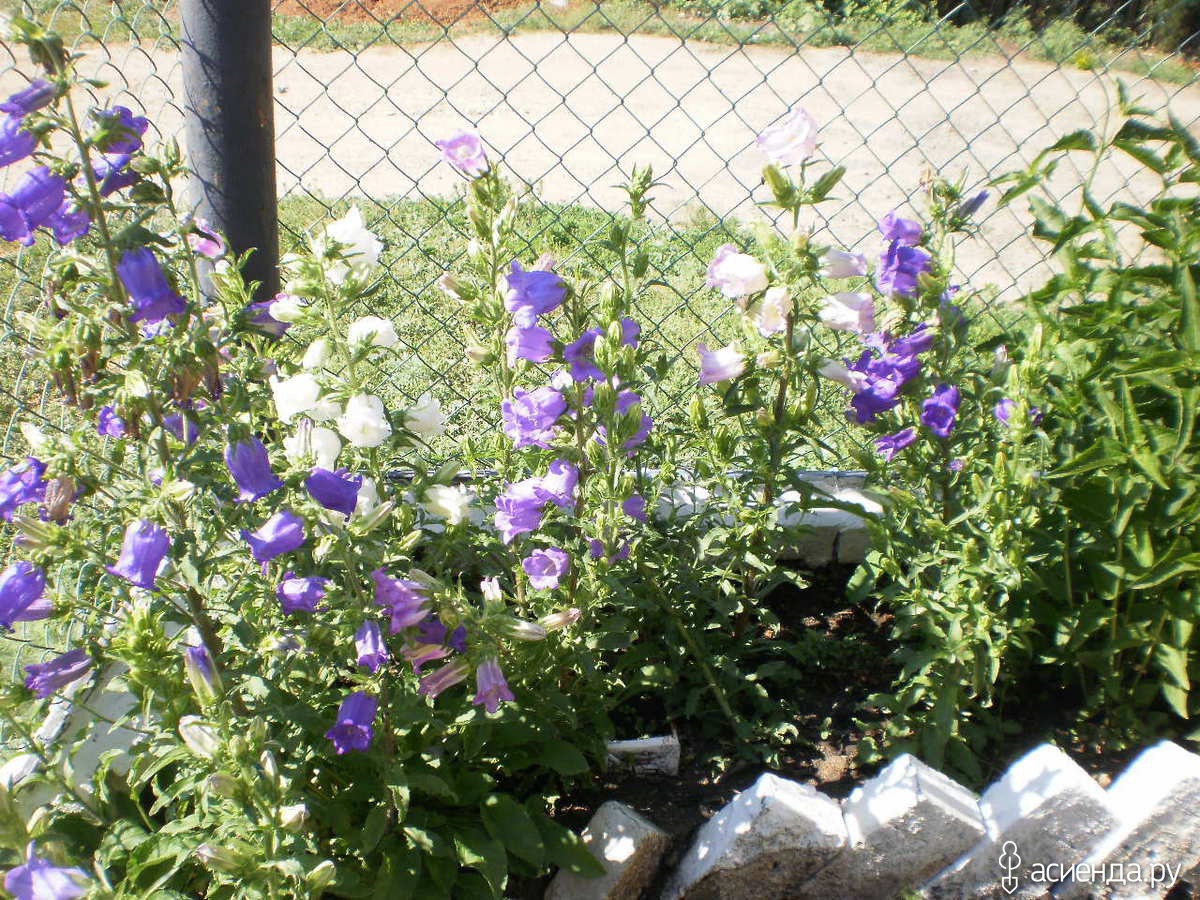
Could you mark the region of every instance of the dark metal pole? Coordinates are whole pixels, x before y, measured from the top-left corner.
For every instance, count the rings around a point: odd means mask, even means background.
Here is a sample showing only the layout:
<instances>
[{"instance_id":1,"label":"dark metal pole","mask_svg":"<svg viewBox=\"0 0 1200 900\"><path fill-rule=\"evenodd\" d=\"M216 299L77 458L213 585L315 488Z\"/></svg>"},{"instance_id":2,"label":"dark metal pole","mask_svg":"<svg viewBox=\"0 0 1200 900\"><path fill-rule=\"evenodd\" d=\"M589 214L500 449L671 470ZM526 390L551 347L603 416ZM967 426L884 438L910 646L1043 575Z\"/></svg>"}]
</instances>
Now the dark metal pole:
<instances>
[{"instance_id":1,"label":"dark metal pole","mask_svg":"<svg viewBox=\"0 0 1200 900\"><path fill-rule=\"evenodd\" d=\"M278 234L272 82L271 0L182 0L182 58L186 116L186 141L198 196L197 216L205 218L227 237L233 253L256 249L245 270L247 279L261 282L260 298L273 296L279 289L278 260Z\"/></svg>"}]
</instances>

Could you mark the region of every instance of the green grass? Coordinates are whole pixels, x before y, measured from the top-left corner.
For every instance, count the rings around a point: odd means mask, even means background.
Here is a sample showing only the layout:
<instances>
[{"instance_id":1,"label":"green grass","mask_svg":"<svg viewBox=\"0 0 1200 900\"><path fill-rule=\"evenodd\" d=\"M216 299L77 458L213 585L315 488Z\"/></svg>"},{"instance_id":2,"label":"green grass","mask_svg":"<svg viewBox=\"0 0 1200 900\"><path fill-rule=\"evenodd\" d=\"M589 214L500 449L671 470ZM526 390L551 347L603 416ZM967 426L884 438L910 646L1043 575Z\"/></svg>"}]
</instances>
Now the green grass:
<instances>
[{"instance_id":1,"label":"green grass","mask_svg":"<svg viewBox=\"0 0 1200 900\"><path fill-rule=\"evenodd\" d=\"M844 17L831 17L818 3L796 0L781 6L777 15L764 18L730 17L731 4L686 2L660 5L646 0L606 0L602 2L576 2L563 11L533 1L443 26L416 17L375 21L321 20L313 16L274 16L274 39L291 48L360 50L373 46L408 45L473 34L507 35L522 31L610 32L664 35L719 44L776 46L794 48L843 46L861 50L944 59L1023 55L1081 69L1108 68L1177 84L1195 82L1198 69L1175 52L1151 46L1125 30L1091 34L1065 19L1036 30L1019 16L992 27L979 21L956 25L903 8L888 14L865 5ZM136 36L143 41L178 40L178 16L172 0L0 0L0 12L28 11L72 42L121 41Z\"/></svg>"}]
</instances>

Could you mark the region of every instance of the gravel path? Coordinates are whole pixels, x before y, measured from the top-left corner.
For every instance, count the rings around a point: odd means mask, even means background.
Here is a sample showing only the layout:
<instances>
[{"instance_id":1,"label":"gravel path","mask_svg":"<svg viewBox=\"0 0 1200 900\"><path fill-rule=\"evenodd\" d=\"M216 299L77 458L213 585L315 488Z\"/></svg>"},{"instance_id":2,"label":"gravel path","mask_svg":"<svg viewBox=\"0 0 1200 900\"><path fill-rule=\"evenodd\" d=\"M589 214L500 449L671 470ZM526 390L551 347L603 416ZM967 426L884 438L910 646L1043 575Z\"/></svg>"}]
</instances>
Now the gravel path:
<instances>
[{"instance_id":1,"label":"gravel path","mask_svg":"<svg viewBox=\"0 0 1200 900\"><path fill-rule=\"evenodd\" d=\"M307 191L326 196L443 195L456 189L456 179L439 160L431 141L462 125L473 124L513 171L547 201L580 202L613 209L621 200L616 186L633 163L651 163L667 184L656 193L658 212L677 221L701 204L718 215L754 216L761 157L753 147L754 134L799 101L822 123L822 151L848 169L838 202L821 207L831 240L873 248L877 242L866 236L875 218L915 194L923 171L930 165L954 176L965 170L972 183L1016 165L1062 134L1100 122L1115 98L1115 82L1109 77L1022 60L1011 64L999 57L946 62L828 48L792 53L773 48L717 46L655 36L529 32L505 38L474 36L428 45L375 48L354 54L275 50L280 191ZM164 134L180 131L178 56L166 51L113 45L108 61L93 57L98 76L137 95ZM1010 212L999 210L986 219L983 241L964 249L960 261L964 272L977 280L1008 284L1042 258ZM1134 88L1150 106L1170 105L1185 123L1200 120L1200 90L1143 81ZM1097 175L1096 196L1143 196L1149 185L1127 179L1134 166L1121 164ZM1080 182L1080 173L1068 163L1055 179L1062 191ZM9 72L0 77L0 88L17 83Z\"/></svg>"}]
</instances>

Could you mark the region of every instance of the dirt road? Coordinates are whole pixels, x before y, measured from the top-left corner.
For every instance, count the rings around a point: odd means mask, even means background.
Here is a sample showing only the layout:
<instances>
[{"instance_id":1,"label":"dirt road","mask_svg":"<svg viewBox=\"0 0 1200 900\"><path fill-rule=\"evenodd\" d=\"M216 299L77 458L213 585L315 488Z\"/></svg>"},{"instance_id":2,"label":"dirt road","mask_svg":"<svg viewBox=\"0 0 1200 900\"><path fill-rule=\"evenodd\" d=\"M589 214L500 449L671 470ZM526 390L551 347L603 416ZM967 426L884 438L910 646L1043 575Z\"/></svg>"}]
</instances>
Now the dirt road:
<instances>
[{"instance_id":1,"label":"dirt road","mask_svg":"<svg viewBox=\"0 0 1200 900\"><path fill-rule=\"evenodd\" d=\"M621 202L617 184L634 163L650 163L667 184L657 193L657 212L677 220L701 204L717 215L755 216L761 158L753 145L754 135L794 104L804 104L821 123L822 151L848 169L839 202L824 205L820 222L834 241L873 249L877 241L866 235L876 217L915 196L922 171L929 165L953 175L965 170L973 184L1018 164L1062 134L1102 122L1115 97L1115 82L1106 76L1022 60L1010 64L1001 57L949 62L830 49L807 49L797 54L773 48L715 46L664 37L530 32L508 37L474 36L422 46L373 48L358 54L275 50L280 190L316 192L327 197L447 194L459 181L439 160L432 141L463 125L474 125L504 163L548 201L577 202L612 208ZM97 74L117 86L128 85L164 134L180 132L178 56L170 51L113 45L108 59L92 56ZM984 224L984 241L962 251L961 269L975 280L1010 284L1042 257L1009 211L993 212ZM1150 106L1170 105L1185 123L1200 119L1200 90L1142 81L1134 88ZM1094 193L1103 199L1124 192L1136 198L1149 188L1144 181L1127 182L1131 164L1099 172ZM1079 171L1066 164L1055 182L1063 189L1080 181ZM18 84L10 72L0 77L0 89Z\"/></svg>"}]
</instances>

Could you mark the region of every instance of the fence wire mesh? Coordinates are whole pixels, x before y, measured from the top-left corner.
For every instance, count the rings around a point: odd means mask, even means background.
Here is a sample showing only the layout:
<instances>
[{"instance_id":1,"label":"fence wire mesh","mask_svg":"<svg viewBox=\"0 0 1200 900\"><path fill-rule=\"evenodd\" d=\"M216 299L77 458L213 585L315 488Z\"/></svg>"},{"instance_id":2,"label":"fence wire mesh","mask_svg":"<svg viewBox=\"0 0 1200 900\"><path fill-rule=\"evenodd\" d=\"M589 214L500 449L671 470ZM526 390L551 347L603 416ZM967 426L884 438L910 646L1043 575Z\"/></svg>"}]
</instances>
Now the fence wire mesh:
<instances>
[{"instance_id":1,"label":"fence wire mesh","mask_svg":"<svg viewBox=\"0 0 1200 900\"><path fill-rule=\"evenodd\" d=\"M578 242L602 234L623 197L618 186L635 164L650 164L664 185L655 193L654 215L664 226L654 261L662 287L639 312L647 332L682 357L730 332L730 311L702 282L711 253L743 224L764 215L755 134L800 103L821 123L822 153L848 170L842 188L810 224L826 242L877 253L873 224L885 211L913 202L928 168L979 186L1072 130L1110 126L1118 77L1149 106L1167 106L1189 127L1200 119L1194 51L1200 47L1198 0L1056 0L1034 5L1001 0L692 0L542 3L521 0L277 0L274 11L275 120L284 245L300 242L311 223L358 204L387 242L385 288L369 304L394 316L410 354L393 372L391 389L406 402L430 390L444 402L462 432L493 413L472 404L479 386L463 361L464 342L456 313L435 284L466 252L468 237L458 183L432 143L458 127L473 126L525 189L521 217L529 261L548 251L586 274L602 275L606 264ZM59 32L85 57L83 69L105 84L96 94L148 114L161 137L183 133L178 10L170 0L0 0L0 9L30 15ZM19 421L55 428L63 415L27 364L30 348L21 315L38 308L41 257L35 250L0 248L0 284L4 291L0 403L8 409L0 451L10 460L27 452ZM1045 274L1044 252L1029 239L1016 210L988 208L959 262L965 281L994 289L1000 305ZM1119 164L1091 175L1093 194L1103 202L1142 188ZM20 88L26 61L0 43L0 90ZM688 397L694 368L681 365L681 374L661 387L678 409ZM1089 176L1067 162L1053 182L1065 198ZM31 628L25 635L37 649L52 640Z\"/></svg>"}]
</instances>

